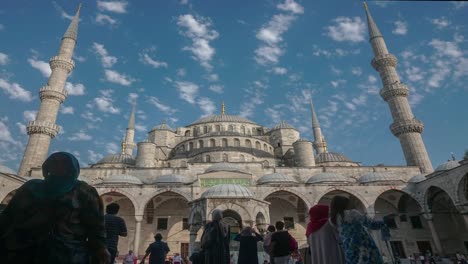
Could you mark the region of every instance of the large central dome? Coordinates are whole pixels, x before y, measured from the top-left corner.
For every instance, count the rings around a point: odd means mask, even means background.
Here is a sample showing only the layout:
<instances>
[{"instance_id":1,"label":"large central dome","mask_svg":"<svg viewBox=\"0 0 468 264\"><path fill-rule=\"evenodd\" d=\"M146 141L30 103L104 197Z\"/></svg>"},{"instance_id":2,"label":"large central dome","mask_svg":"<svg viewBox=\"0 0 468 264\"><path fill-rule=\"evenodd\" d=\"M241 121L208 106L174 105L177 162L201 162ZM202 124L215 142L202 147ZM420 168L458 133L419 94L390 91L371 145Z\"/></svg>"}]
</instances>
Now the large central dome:
<instances>
[{"instance_id":1,"label":"large central dome","mask_svg":"<svg viewBox=\"0 0 468 264\"><path fill-rule=\"evenodd\" d=\"M235 115L219 114L221 115L213 115L206 117L201 118L191 124L191 125L195 125L199 124L217 122L228 122L245 123L252 124L256 125L256 123L243 117Z\"/></svg>"}]
</instances>

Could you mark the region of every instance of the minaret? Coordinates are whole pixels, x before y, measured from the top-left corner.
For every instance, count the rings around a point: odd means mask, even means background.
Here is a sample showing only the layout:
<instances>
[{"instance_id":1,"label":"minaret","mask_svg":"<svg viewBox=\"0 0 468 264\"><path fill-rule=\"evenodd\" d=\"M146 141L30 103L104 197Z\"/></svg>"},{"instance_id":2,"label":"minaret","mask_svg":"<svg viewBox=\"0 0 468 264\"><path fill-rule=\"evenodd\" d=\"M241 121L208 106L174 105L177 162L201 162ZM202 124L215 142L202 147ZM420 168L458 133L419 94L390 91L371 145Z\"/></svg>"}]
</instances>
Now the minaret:
<instances>
[{"instance_id":1,"label":"minaret","mask_svg":"<svg viewBox=\"0 0 468 264\"><path fill-rule=\"evenodd\" d=\"M312 125L314 137L315 141L313 142L313 146L315 149L317 154L327 152L327 148L325 138L323 137L318 118L317 117L312 100L313 99L310 99L310 103L312 116Z\"/></svg>"},{"instance_id":2,"label":"minaret","mask_svg":"<svg viewBox=\"0 0 468 264\"><path fill-rule=\"evenodd\" d=\"M133 150L136 146L134 142L135 126L135 103L133 103L133 106L126 131L126 134L121 145L122 147L122 154L134 155L133 154Z\"/></svg>"},{"instance_id":3,"label":"minaret","mask_svg":"<svg viewBox=\"0 0 468 264\"><path fill-rule=\"evenodd\" d=\"M390 128L392 133L399 138L405 157L408 166L418 166L424 174L434 171L426 150L421 134L424 128L423 123L414 117L407 98L409 94L409 88L401 82L396 71L397 58L388 52L384 39L373 19L365 2L364 5L367 17L370 42L374 53L374 58L371 63L374 69L379 72L382 81L383 87L380 92L381 97L388 103L394 121Z\"/></svg>"},{"instance_id":4,"label":"minaret","mask_svg":"<svg viewBox=\"0 0 468 264\"><path fill-rule=\"evenodd\" d=\"M27 128L27 132L29 139L18 173L19 176L29 176L31 168L41 166L47 156L51 139L55 137L59 131L59 127L55 123L60 105L63 103L67 96L67 93L64 88L68 75L73 70L75 65L72 59L74 49L77 39L78 27L80 10L81 4L76 13L67 30L62 38L58 55L51 58L49 64L52 72L46 85L41 88L39 92L41 102L39 110L35 120L28 123Z\"/></svg>"},{"instance_id":5,"label":"minaret","mask_svg":"<svg viewBox=\"0 0 468 264\"><path fill-rule=\"evenodd\" d=\"M222 102L221 111L221 115L224 115L225 113L225 104L223 100Z\"/></svg>"}]
</instances>

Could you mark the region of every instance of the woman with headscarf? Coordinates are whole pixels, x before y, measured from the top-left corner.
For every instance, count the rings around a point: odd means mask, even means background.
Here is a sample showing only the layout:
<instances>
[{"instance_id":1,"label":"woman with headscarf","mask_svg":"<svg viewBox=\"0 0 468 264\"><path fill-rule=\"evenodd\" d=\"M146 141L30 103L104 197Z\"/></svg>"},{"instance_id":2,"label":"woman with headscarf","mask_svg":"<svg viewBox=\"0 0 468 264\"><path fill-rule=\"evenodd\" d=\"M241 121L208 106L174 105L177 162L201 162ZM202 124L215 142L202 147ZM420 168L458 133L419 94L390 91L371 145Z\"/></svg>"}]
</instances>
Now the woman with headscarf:
<instances>
[{"instance_id":1,"label":"woman with headscarf","mask_svg":"<svg viewBox=\"0 0 468 264\"><path fill-rule=\"evenodd\" d=\"M105 236L103 204L96 190L86 183L77 180L80 170L78 160L71 154L64 152L58 152L51 155L42 165L44 180L38 179L29 180L19 188L6 208L0 215L0 251L2 255L2 263L51 263L78 264L97 263L104 264L109 262L110 256L105 244Z\"/></svg>"},{"instance_id":2,"label":"woman with headscarf","mask_svg":"<svg viewBox=\"0 0 468 264\"><path fill-rule=\"evenodd\" d=\"M230 240L230 231L229 226L224 225L221 221L223 217L222 210L215 209L212 213L212 221L206 224L202 235L201 242L201 246L204 257L204 264L229 264L230 260L229 244Z\"/></svg>"},{"instance_id":3,"label":"woman with headscarf","mask_svg":"<svg viewBox=\"0 0 468 264\"><path fill-rule=\"evenodd\" d=\"M243 229L242 232L235 237L235 240L240 242L239 255L237 264L258 264L257 243L258 242L263 240L263 238L249 226Z\"/></svg>"},{"instance_id":4,"label":"woman with headscarf","mask_svg":"<svg viewBox=\"0 0 468 264\"><path fill-rule=\"evenodd\" d=\"M336 196L332 199L331 204L330 216L332 223L337 225L342 248L345 256L345 264L383 264L382 257L374 241L374 240L368 232L367 229L372 229L376 230L381 229L386 233L388 233L388 228L384 223L384 221L375 221L369 218L365 215L354 209L348 210L350 203L348 198L340 196Z\"/></svg>"},{"instance_id":5,"label":"woman with headscarf","mask_svg":"<svg viewBox=\"0 0 468 264\"><path fill-rule=\"evenodd\" d=\"M340 264L344 263L344 255L339 243L338 231L336 227L329 219L329 206L325 205L314 205L309 211L310 221L307 226L306 235L310 250L310 258L307 263L312 264Z\"/></svg>"}]
</instances>

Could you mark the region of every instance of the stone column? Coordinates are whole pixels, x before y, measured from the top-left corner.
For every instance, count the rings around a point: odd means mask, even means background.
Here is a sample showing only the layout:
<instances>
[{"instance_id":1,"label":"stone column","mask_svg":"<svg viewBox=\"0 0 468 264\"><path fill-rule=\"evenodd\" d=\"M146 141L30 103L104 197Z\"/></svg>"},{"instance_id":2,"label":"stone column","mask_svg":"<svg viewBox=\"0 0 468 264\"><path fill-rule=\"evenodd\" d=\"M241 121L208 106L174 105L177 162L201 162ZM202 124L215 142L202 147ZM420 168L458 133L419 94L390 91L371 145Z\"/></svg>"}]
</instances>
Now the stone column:
<instances>
[{"instance_id":1,"label":"stone column","mask_svg":"<svg viewBox=\"0 0 468 264\"><path fill-rule=\"evenodd\" d=\"M189 250L189 256L191 256L194 251L194 245L196 241L197 233L198 232L195 232L191 231L189 237L190 235Z\"/></svg>"},{"instance_id":2,"label":"stone column","mask_svg":"<svg viewBox=\"0 0 468 264\"><path fill-rule=\"evenodd\" d=\"M442 254L443 252L442 246L436 229L433 222L433 215L431 214L424 214L424 216L428 224L436 249L436 250L438 254Z\"/></svg>"},{"instance_id":3,"label":"stone column","mask_svg":"<svg viewBox=\"0 0 468 264\"><path fill-rule=\"evenodd\" d=\"M138 256L139 247L140 241L141 228L142 216L135 216L136 224L134 240L134 246L133 251L136 256Z\"/></svg>"}]
</instances>

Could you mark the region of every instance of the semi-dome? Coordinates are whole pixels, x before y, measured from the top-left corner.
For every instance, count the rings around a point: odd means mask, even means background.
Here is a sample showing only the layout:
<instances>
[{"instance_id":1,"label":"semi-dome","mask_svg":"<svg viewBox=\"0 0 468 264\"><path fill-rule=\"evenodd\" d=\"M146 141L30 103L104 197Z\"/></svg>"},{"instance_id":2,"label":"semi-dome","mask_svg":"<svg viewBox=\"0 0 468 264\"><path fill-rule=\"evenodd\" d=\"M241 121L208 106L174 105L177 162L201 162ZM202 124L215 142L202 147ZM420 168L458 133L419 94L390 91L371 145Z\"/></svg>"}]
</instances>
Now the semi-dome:
<instances>
[{"instance_id":1,"label":"semi-dome","mask_svg":"<svg viewBox=\"0 0 468 264\"><path fill-rule=\"evenodd\" d=\"M402 181L401 177L395 174L388 173L384 172L373 172L364 175L359 178L359 183L364 183L385 182L398 181Z\"/></svg>"},{"instance_id":2,"label":"semi-dome","mask_svg":"<svg viewBox=\"0 0 468 264\"><path fill-rule=\"evenodd\" d=\"M186 176L175 174L170 174L166 175L163 175L158 177L154 182L154 184L160 185L171 184L185 184L190 183L190 179Z\"/></svg>"},{"instance_id":3,"label":"semi-dome","mask_svg":"<svg viewBox=\"0 0 468 264\"><path fill-rule=\"evenodd\" d=\"M264 175L257 180L257 184L261 185L264 184L275 184L294 183L298 183L297 180L292 177L292 176L281 173L274 173L270 174Z\"/></svg>"},{"instance_id":4,"label":"semi-dome","mask_svg":"<svg viewBox=\"0 0 468 264\"><path fill-rule=\"evenodd\" d=\"M217 122L226 122L245 123L257 125L254 122L243 117L235 115L219 114L221 115L213 115L206 117L201 118L191 124L191 125L195 125L199 124Z\"/></svg>"},{"instance_id":5,"label":"semi-dome","mask_svg":"<svg viewBox=\"0 0 468 264\"><path fill-rule=\"evenodd\" d=\"M235 164L222 162L221 163L217 163L211 166L205 170L205 173L222 171L237 172L243 173L247 173L246 171L241 168L241 167Z\"/></svg>"},{"instance_id":6,"label":"semi-dome","mask_svg":"<svg viewBox=\"0 0 468 264\"><path fill-rule=\"evenodd\" d=\"M452 169L459 166L460 165L459 161L455 160L448 160L448 161L439 165L435 170L436 171L443 171Z\"/></svg>"},{"instance_id":7,"label":"semi-dome","mask_svg":"<svg viewBox=\"0 0 468 264\"><path fill-rule=\"evenodd\" d=\"M142 181L136 177L131 175L123 174L118 174L116 175L112 175L106 178L102 181L102 184L110 184L108 185L115 184L130 184L141 185L142 183Z\"/></svg>"},{"instance_id":8,"label":"semi-dome","mask_svg":"<svg viewBox=\"0 0 468 264\"><path fill-rule=\"evenodd\" d=\"M353 161L349 159L349 158L342 154L333 152L323 152L321 153L316 155L315 157L316 163L333 162L353 162Z\"/></svg>"},{"instance_id":9,"label":"semi-dome","mask_svg":"<svg viewBox=\"0 0 468 264\"><path fill-rule=\"evenodd\" d=\"M219 184L221 185L216 185L210 188L204 192L201 196L201 198L252 198L254 197L254 193L252 191L245 187L240 185L234 184Z\"/></svg>"},{"instance_id":10,"label":"semi-dome","mask_svg":"<svg viewBox=\"0 0 468 264\"><path fill-rule=\"evenodd\" d=\"M272 130L283 129L296 129L291 125L286 122L287 121L282 120L281 122L272 128Z\"/></svg>"},{"instance_id":11,"label":"semi-dome","mask_svg":"<svg viewBox=\"0 0 468 264\"><path fill-rule=\"evenodd\" d=\"M418 175L412 176L408 181L408 183L416 183L421 182L427 179L424 175L420 174Z\"/></svg>"},{"instance_id":12,"label":"semi-dome","mask_svg":"<svg viewBox=\"0 0 468 264\"><path fill-rule=\"evenodd\" d=\"M151 129L153 130L166 130L173 131L173 129L165 123L163 123L161 124L156 126Z\"/></svg>"},{"instance_id":13,"label":"semi-dome","mask_svg":"<svg viewBox=\"0 0 468 264\"><path fill-rule=\"evenodd\" d=\"M98 161L96 164L115 163L123 164L134 165L135 163L135 158L131 155L127 154L124 154L120 153L122 154L112 154L105 157Z\"/></svg>"},{"instance_id":14,"label":"semi-dome","mask_svg":"<svg viewBox=\"0 0 468 264\"><path fill-rule=\"evenodd\" d=\"M307 180L306 184L314 184L335 183L354 183L355 181L353 178L344 176L340 174L328 172L324 172L312 176Z\"/></svg>"},{"instance_id":15,"label":"semi-dome","mask_svg":"<svg viewBox=\"0 0 468 264\"><path fill-rule=\"evenodd\" d=\"M8 167L1 164L0 165L0 173L11 174L15 174L17 173Z\"/></svg>"}]
</instances>

